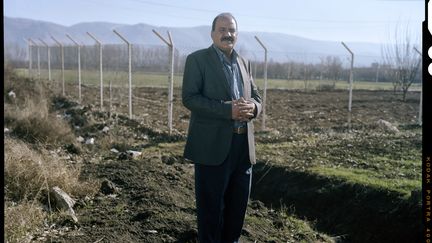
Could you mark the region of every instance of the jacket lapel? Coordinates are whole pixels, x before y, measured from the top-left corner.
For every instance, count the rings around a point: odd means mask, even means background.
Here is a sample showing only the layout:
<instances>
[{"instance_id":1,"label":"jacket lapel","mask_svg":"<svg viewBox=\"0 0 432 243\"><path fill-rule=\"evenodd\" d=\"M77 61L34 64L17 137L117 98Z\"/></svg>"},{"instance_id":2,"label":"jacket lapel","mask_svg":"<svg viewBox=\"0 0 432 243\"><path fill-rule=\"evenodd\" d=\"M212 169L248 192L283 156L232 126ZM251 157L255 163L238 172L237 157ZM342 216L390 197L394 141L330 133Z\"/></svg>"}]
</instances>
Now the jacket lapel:
<instances>
[{"instance_id":1,"label":"jacket lapel","mask_svg":"<svg viewBox=\"0 0 432 243\"><path fill-rule=\"evenodd\" d=\"M228 97L231 97L231 93L230 88L228 84L228 80L226 78L223 68L223 66L216 52L213 48L213 46L210 46L208 49L209 54L210 58L210 65L215 68L217 76L216 79L217 81L222 83L223 86L227 93Z\"/></svg>"},{"instance_id":2,"label":"jacket lapel","mask_svg":"<svg viewBox=\"0 0 432 243\"><path fill-rule=\"evenodd\" d=\"M243 82L243 95L245 99L247 99L251 98L250 84L249 75L245 67L246 66L243 60L239 55L237 58L238 67L239 65L240 69L240 70Z\"/></svg>"}]
</instances>

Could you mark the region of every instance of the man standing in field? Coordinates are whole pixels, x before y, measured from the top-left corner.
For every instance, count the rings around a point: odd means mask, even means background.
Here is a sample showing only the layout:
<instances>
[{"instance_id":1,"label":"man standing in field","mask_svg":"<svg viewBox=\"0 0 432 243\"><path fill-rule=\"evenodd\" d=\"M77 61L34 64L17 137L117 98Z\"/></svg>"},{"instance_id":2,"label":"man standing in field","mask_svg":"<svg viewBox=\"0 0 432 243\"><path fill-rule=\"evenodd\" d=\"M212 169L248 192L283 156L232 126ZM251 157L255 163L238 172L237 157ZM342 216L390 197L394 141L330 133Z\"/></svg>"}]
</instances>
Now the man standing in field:
<instances>
[{"instance_id":1,"label":"man standing in field","mask_svg":"<svg viewBox=\"0 0 432 243\"><path fill-rule=\"evenodd\" d=\"M201 243L222 242L238 242L242 229L251 186L252 166L255 162L255 148L253 119L257 117L261 110L261 98L251 76L250 63L238 55L234 48L237 38L237 22L231 13L222 13L215 17L212 24L211 37L214 43L208 48L196 51L187 57L183 79L182 96L183 105L191 111L188 135L184 153L184 157L195 162L195 187L198 230L198 238Z\"/></svg>"}]
</instances>

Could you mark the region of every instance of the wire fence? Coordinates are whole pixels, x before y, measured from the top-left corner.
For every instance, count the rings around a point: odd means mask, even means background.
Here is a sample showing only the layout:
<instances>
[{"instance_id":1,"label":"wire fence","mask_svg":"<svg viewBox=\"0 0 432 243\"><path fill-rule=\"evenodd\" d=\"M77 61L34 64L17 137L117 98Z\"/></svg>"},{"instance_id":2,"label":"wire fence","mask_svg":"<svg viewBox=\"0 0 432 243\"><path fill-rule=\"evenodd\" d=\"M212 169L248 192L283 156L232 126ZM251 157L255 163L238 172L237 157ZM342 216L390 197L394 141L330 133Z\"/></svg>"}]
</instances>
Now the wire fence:
<instances>
[{"instance_id":1,"label":"wire fence","mask_svg":"<svg viewBox=\"0 0 432 243\"><path fill-rule=\"evenodd\" d=\"M40 38L38 43L34 40L28 38L28 61L26 70L22 70L27 76L40 79L46 79L61 92L83 103L91 103L111 112L121 111L127 106L130 118L133 118L133 108L135 103L142 106L142 103L155 104L152 100L146 97L138 89L145 87L157 87L166 89L165 97L169 131L172 132L173 87L180 88L185 58L189 53L181 54L175 46L170 47L171 36L169 36L170 43L158 35L169 46L164 48L159 46L147 47L129 42L121 34L117 33L127 44L121 45L116 44L84 45L69 36L75 45L59 43L61 45L48 45ZM262 78L256 80L259 87L298 89L298 86L303 86L305 90L313 90L337 88L337 85L344 89L348 87L350 80L355 79L356 72L352 63L350 71L347 67L351 58L341 59L336 55L324 62L324 58L321 55L321 63L315 64L298 63L293 61L281 64L270 59L269 73L283 72L283 78L273 78L267 82L267 61L258 61L260 53L239 48L240 54L253 55L252 66L252 73L257 77L257 71L262 73ZM379 70L384 77L385 67L379 68L379 62L376 67L368 69L375 79L375 84L355 82L354 88L377 89L391 89L391 83L384 83L378 82ZM339 68L338 75L344 79L331 78L330 72L332 60ZM414 90L421 90L421 85L413 85ZM279 52L268 51L269 57ZM303 60L309 59L307 55L299 53L307 58ZM63 89L63 76L65 85ZM98 95L97 89L101 90ZM102 70L100 66L102 62Z\"/></svg>"}]
</instances>

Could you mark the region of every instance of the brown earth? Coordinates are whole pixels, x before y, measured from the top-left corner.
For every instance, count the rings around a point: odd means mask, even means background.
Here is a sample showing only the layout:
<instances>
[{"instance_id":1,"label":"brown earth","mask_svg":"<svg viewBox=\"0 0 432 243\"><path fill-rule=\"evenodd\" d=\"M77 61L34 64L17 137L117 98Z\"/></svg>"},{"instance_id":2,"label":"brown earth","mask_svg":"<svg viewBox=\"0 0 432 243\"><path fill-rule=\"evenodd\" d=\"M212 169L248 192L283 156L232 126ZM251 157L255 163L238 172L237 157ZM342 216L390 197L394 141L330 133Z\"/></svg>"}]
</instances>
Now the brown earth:
<instances>
[{"instance_id":1,"label":"brown earth","mask_svg":"<svg viewBox=\"0 0 432 243\"><path fill-rule=\"evenodd\" d=\"M297 128L315 129L336 128L345 129L348 116L348 91L337 90L333 91L315 91L281 90L269 90L267 94L267 110L266 127L280 131L285 131ZM352 101L352 122L354 127L360 127L364 125L371 124L380 119L399 124L416 123L418 114L419 92L408 92L407 102L401 102L401 94L394 95L393 91L378 91L354 90ZM133 113L135 118L162 130L167 130L167 100L168 90L163 88L134 88L133 93ZM174 93L173 127L182 133L187 131L189 112L181 103L181 93L177 88ZM127 89L113 92L113 110L128 115L128 104ZM83 103L92 103L96 107L100 106L99 89L86 87L83 92ZM109 110L108 99L109 95L105 89L104 108ZM255 124L258 132L261 125L260 118ZM76 93L75 89L70 91Z\"/></svg>"},{"instance_id":2,"label":"brown earth","mask_svg":"<svg viewBox=\"0 0 432 243\"><path fill-rule=\"evenodd\" d=\"M138 88L134 90L134 101L133 106L134 120L128 119L127 97L125 90L114 92L114 111L110 118L109 113L99 111L98 88L84 87L82 106L75 104L68 99L58 98L53 99L54 111L66 118L75 129L76 137L95 138L95 145L84 145L81 153L75 155L71 149L62 152L71 154L70 163L83 163L82 178L96 178L113 182L117 188L112 194L105 194L101 192L93 198L79 198L75 208L79 222L75 224L66 218L53 221L50 228L44 233L34 236L34 241L69 242L196 242L195 208L193 182L193 164L183 159L182 154L188 123L189 113L181 104L180 90L175 90L173 123L174 131L169 136L167 126L167 90L160 88ZM257 129L257 143L268 144L294 140L301 133L318 133L324 130L347 132L348 91L302 91L268 90L267 95L267 131L261 131L261 118L254 123ZM267 201L265 205L254 198L262 200L262 196L254 194L252 188L252 199L248 209L245 226L242 235L243 242L326 242L343 241L339 235L341 231L333 231L323 228L332 238L318 231L314 224L320 224L319 218L305 219L314 215L304 214L292 218L291 210ZM396 124L415 124L418 110L418 93L410 93L405 103L388 91L354 91L352 114L352 130L367 131L380 118ZM257 151L259 165L270 162L265 151ZM302 166L309 159L300 153L295 155L297 165ZM132 150L142 152L138 157L134 158L125 151ZM101 131L106 125L110 130L105 133ZM75 92L75 88L68 87L68 93ZM108 102L106 98L104 108L108 110ZM110 152L115 147L120 153ZM254 185L258 177L254 176Z\"/></svg>"}]
</instances>

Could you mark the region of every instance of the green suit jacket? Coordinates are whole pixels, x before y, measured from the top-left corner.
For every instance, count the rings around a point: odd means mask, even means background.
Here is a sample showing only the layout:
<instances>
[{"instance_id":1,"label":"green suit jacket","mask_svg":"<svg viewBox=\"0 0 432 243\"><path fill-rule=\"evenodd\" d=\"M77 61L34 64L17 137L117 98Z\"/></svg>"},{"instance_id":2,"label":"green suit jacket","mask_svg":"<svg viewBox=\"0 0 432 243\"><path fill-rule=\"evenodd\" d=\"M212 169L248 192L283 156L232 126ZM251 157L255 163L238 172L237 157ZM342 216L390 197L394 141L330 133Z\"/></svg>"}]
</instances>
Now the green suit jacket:
<instances>
[{"instance_id":1,"label":"green suit jacket","mask_svg":"<svg viewBox=\"0 0 432 243\"><path fill-rule=\"evenodd\" d=\"M184 157L198 163L208 165L219 165L224 161L228 154L230 149L233 132L233 126L231 102L231 93L228 82L223 71L223 66L217 55L216 51L211 47L197 51L187 56L184 73L182 91L182 99L183 105L191 111L187 140L184 152ZM250 63L239 56L237 61L239 65L244 87L243 93L244 98L253 102L256 106L256 117L261 113L261 99L256 86L253 81L250 68ZM255 154L254 128L252 120L247 123L249 154L250 161L253 165L256 161Z\"/></svg>"}]
</instances>

